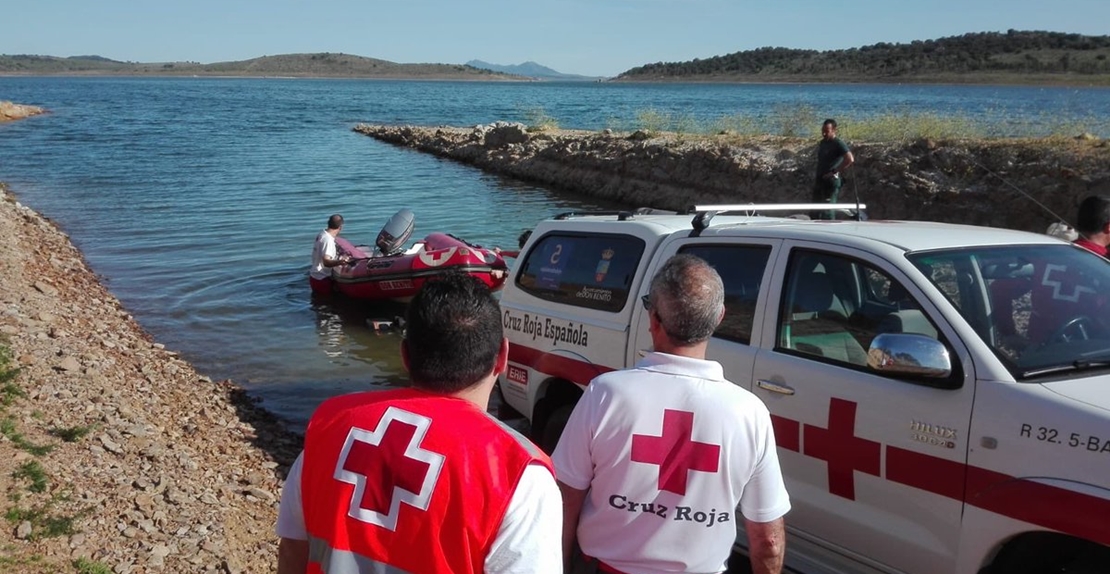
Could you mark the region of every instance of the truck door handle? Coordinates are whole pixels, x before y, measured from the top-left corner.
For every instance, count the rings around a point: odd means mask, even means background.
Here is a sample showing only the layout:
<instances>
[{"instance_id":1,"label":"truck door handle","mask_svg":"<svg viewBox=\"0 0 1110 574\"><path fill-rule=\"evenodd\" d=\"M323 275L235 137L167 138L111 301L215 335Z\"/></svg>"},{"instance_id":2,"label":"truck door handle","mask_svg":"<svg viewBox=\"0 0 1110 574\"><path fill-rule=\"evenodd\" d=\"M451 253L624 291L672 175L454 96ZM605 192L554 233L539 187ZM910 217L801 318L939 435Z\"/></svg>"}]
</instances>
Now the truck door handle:
<instances>
[{"instance_id":1,"label":"truck door handle","mask_svg":"<svg viewBox=\"0 0 1110 574\"><path fill-rule=\"evenodd\" d=\"M782 384L766 380L757 380L757 386L762 389L786 395L794 395L795 391L792 387Z\"/></svg>"}]
</instances>

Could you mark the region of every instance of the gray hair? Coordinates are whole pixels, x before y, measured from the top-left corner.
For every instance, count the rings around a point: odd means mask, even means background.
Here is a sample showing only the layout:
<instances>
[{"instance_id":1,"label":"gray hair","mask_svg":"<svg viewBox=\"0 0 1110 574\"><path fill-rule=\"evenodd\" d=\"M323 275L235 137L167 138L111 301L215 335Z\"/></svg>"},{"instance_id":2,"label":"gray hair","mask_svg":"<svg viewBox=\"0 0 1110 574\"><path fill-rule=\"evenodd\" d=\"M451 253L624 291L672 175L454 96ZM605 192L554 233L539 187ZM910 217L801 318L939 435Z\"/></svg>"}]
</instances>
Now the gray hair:
<instances>
[{"instance_id":1,"label":"gray hair","mask_svg":"<svg viewBox=\"0 0 1110 574\"><path fill-rule=\"evenodd\" d=\"M653 278L650 287L650 302L664 330L673 343L680 346L691 346L709 339L720 322L724 305L724 285L717 271L702 259L692 255L679 254L666 261Z\"/></svg>"}]
</instances>

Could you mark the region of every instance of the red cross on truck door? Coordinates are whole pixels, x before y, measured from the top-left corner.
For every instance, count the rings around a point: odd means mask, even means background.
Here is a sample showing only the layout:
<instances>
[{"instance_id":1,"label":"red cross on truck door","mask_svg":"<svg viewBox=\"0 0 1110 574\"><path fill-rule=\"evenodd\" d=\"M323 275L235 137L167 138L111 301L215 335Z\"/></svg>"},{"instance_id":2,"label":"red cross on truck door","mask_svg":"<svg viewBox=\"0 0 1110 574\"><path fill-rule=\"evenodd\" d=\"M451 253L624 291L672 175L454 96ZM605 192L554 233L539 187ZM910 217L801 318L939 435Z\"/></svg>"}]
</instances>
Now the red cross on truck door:
<instances>
[{"instance_id":1,"label":"red cross on truck door","mask_svg":"<svg viewBox=\"0 0 1110 574\"><path fill-rule=\"evenodd\" d=\"M427 510L444 461L444 455L423 449L420 444L431 422L428 418L391 406L386 410L373 432L355 427L350 430L338 460L334 476L338 480L355 486L349 505L348 515L358 520L395 530L402 502L419 510Z\"/></svg>"},{"instance_id":2,"label":"red cross on truck door","mask_svg":"<svg viewBox=\"0 0 1110 574\"><path fill-rule=\"evenodd\" d=\"M864 367L829 357L778 349L778 300L767 303L772 310L750 378L725 373L730 380L767 381L764 385L753 384L751 389L771 411L780 462L793 507L786 521L807 524L807 533L833 547L870 548L868 556L886 569L904 571L952 572L958 552L963 505L960 488L966 474L974 375L972 365L963 365L964 383L956 389L933 388L913 381L881 376ZM888 265L846 247L824 255L825 270L844 269L845 284L852 278L851 268ZM783 286L790 264L777 268L775 285ZM883 266L882 272L897 279L901 273ZM932 316L939 329L943 334L946 324ZM967 356L954 348L951 357ZM938 484L943 484L944 493L938 493Z\"/></svg>"}]
</instances>

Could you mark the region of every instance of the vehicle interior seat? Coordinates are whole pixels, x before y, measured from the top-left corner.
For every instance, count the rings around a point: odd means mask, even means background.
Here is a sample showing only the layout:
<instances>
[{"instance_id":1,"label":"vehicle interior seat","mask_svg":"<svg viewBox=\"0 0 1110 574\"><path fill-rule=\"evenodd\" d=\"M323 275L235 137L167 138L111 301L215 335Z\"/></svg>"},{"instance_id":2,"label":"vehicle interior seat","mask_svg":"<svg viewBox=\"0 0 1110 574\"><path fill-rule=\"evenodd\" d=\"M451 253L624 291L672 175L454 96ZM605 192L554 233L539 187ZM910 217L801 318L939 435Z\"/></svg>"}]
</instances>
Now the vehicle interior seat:
<instances>
[{"instance_id":1,"label":"vehicle interior seat","mask_svg":"<svg viewBox=\"0 0 1110 574\"><path fill-rule=\"evenodd\" d=\"M784 346L807 353L858 365L866 365L867 355L863 348L847 329L847 316L842 303L834 293L831 281L823 271L814 271L798 275L794 291L794 296L789 323L784 331Z\"/></svg>"},{"instance_id":2,"label":"vehicle interior seat","mask_svg":"<svg viewBox=\"0 0 1110 574\"><path fill-rule=\"evenodd\" d=\"M934 339L938 338L937 330L927 319L922 311L915 309L906 309L889 313L880 322L877 329L877 333L887 333L896 334L903 333L924 335Z\"/></svg>"},{"instance_id":3,"label":"vehicle interior seat","mask_svg":"<svg viewBox=\"0 0 1110 574\"><path fill-rule=\"evenodd\" d=\"M876 328L877 333L889 333L896 334L903 333L924 335L934 339L939 337L936 329L901 285L892 281L888 294L888 300L895 306L895 310L883 317Z\"/></svg>"}]
</instances>

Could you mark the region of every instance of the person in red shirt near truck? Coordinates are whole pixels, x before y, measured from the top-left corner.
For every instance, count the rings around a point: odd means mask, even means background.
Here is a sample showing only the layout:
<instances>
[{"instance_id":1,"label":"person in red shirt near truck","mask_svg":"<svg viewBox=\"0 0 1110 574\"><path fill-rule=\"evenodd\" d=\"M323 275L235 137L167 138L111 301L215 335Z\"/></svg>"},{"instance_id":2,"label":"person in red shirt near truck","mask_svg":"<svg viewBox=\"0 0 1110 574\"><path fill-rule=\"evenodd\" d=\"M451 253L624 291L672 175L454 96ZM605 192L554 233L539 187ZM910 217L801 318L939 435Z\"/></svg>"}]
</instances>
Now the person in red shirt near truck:
<instances>
[{"instance_id":1,"label":"person in red shirt near truck","mask_svg":"<svg viewBox=\"0 0 1110 574\"><path fill-rule=\"evenodd\" d=\"M282 496L276 531L280 537L278 574L407 572L411 573L561 574L561 501L549 458L527 440L486 413L493 384L507 366L508 344L503 335L498 304L484 284L461 273L426 283L410 303L401 354L412 380L412 388L356 393L332 398L317 408L308 425L303 452L291 468Z\"/></svg>"},{"instance_id":2,"label":"person in red shirt near truck","mask_svg":"<svg viewBox=\"0 0 1110 574\"><path fill-rule=\"evenodd\" d=\"M1083 200L1078 209L1076 227L1079 237L1074 243L1103 257L1107 257L1107 248L1110 243L1110 196L1092 195Z\"/></svg>"}]
</instances>

